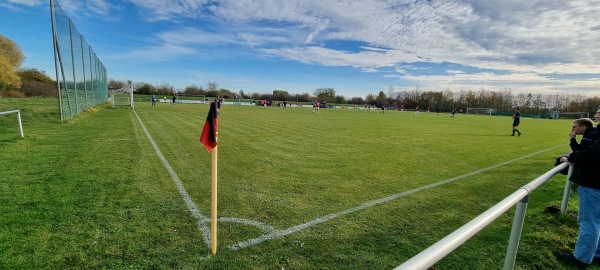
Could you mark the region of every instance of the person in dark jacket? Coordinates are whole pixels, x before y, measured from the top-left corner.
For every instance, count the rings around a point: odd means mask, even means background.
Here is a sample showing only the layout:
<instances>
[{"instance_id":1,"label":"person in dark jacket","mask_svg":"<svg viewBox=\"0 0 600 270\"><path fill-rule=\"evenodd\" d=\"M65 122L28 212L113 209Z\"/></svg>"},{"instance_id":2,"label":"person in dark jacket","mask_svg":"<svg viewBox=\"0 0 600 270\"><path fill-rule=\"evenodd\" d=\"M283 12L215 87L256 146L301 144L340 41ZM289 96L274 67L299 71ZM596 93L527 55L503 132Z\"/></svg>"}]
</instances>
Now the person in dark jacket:
<instances>
[{"instance_id":1,"label":"person in dark jacket","mask_svg":"<svg viewBox=\"0 0 600 270\"><path fill-rule=\"evenodd\" d=\"M571 137L570 142L570 146L572 151L587 149L592 143L594 138L597 136L597 132L596 128L594 128L592 119L587 118L581 118L573 121L572 131L568 134ZM576 135L583 135L580 143L578 143L576 139Z\"/></svg>"},{"instance_id":2,"label":"person in dark jacket","mask_svg":"<svg viewBox=\"0 0 600 270\"><path fill-rule=\"evenodd\" d=\"M583 148L585 141L578 145L570 145L576 148L568 157L561 157L562 162L569 161L574 167L573 173L569 180L579 184L578 192L579 198L579 204L578 219L579 227L578 236L573 253L553 253L557 259L585 270L592 261L600 259L600 174L598 174L597 168L600 163L600 138L593 133L589 133L586 137L591 137L591 143ZM585 131L580 131L579 124L574 121L574 127L570 133L572 144L576 133L586 136ZM594 116L597 121L600 119L600 106Z\"/></svg>"},{"instance_id":3,"label":"person in dark jacket","mask_svg":"<svg viewBox=\"0 0 600 270\"><path fill-rule=\"evenodd\" d=\"M519 108L516 108L515 111L514 115L512 116L513 120L512 131L512 135L510 136L514 136L516 131L517 132L519 137L522 133L519 131L517 127L518 127L520 123L520 119L521 115Z\"/></svg>"},{"instance_id":4,"label":"person in dark jacket","mask_svg":"<svg viewBox=\"0 0 600 270\"><path fill-rule=\"evenodd\" d=\"M593 127L593 121L588 118L580 118L582 119L577 119L572 122L573 124L571 132L569 134L570 138L570 145L571 151L557 158L556 161L555 166L557 166L564 162L567 162L567 159L562 159L563 157L567 157L574 151L583 150L588 148L592 144L593 140L597 135L597 129ZM568 174L568 167L561 171L561 174L566 175ZM583 135L580 143L577 142L576 137L578 135Z\"/></svg>"}]
</instances>

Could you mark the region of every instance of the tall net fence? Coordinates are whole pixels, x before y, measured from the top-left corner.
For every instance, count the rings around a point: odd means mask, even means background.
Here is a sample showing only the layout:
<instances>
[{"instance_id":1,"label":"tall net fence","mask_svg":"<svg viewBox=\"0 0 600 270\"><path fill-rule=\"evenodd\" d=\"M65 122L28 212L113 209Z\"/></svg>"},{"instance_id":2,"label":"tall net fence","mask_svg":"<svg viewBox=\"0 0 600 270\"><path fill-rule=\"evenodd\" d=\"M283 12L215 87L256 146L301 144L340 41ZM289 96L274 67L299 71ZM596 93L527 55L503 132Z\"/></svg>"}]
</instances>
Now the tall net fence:
<instances>
[{"instance_id":1,"label":"tall net fence","mask_svg":"<svg viewBox=\"0 0 600 270\"><path fill-rule=\"evenodd\" d=\"M90 107L106 102L108 99L108 83L106 69L95 53L75 27L71 21L56 1L51 0L51 13L58 89L59 108L61 120L69 119Z\"/></svg>"}]
</instances>

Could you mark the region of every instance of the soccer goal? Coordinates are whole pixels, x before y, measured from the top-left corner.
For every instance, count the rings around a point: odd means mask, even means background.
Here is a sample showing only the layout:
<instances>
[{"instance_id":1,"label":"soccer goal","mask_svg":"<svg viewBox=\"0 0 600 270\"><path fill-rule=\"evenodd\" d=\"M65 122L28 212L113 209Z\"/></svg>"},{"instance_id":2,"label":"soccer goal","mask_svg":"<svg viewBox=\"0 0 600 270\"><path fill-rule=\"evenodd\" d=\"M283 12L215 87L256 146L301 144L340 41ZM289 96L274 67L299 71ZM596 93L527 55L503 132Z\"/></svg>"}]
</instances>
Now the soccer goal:
<instances>
[{"instance_id":1,"label":"soccer goal","mask_svg":"<svg viewBox=\"0 0 600 270\"><path fill-rule=\"evenodd\" d=\"M182 103L192 103L207 104L210 102L209 101L205 95L200 95L186 94L178 93L177 96L177 100Z\"/></svg>"},{"instance_id":2,"label":"soccer goal","mask_svg":"<svg viewBox=\"0 0 600 270\"><path fill-rule=\"evenodd\" d=\"M24 137L24 135L21 118L21 111L19 110L12 110L10 111L0 111L0 115L10 114L15 113L17 114L17 119L19 128L19 132L21 137Z\"/></svg>"},{"instance_id":3,"label":"soccer goal","mask_svg":"<svg viewBox=\"0 0 600 270\"><path fill-rule=\"evenodd\" d=\"M551 113L553 119L574 119L585 118L589 118L589 113L587 112L566 112L556 111L552 111L552 115Z\"/></svg>"},{"instance_id":4,"label":"soccer goal","mask_svg":"<svg viewBox=\"0 0 600 270\"><path fill-rule=\"evenodd\" d=\"M133 108L133 103L132 90L130 86L125 86L121 88L109 90L109 96L112 107L112 108L121 107L129 107Z\"/></svg>"},{"instance_id":5,"label":"soccer goal","mask_svg":"<svg viewBox=\"0 0 600 270\"><path fill-rule=\"evenodd\" d=\"M492 108L467 108L466 110L466 114L472 114L489 115L493 115L491 114L495 112Z\"/></svg>"},{"instance_id":6,"label":"soccer goal","mask_svg":"<svg viewBox=\"0 0 600 270\"><path fill-rule=\"evenodd\" d=\"M254 100L252 99L243 99L240 98L236 99L231 99L231 104L235 105L250 106L254 106L255 104ZM226 101L227 103L230 101ZM290 105L289 103L288 106Z\"/></svg>"}]
</instances>

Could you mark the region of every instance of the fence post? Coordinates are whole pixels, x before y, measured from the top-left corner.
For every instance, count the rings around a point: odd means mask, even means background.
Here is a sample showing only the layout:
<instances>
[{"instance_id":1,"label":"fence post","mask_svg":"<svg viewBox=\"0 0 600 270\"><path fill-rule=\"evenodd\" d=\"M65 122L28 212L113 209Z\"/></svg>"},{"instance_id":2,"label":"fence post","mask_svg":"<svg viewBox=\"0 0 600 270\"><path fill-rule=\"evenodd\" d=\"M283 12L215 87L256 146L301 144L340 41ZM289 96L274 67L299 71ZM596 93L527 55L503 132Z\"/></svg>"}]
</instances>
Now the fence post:
<instances>
[{"instance_id":1,"label":"fence post","mask_svg":"<svg viewBox=\"0 0 600 270\"><path fill-rule=\"evenodd\" d=\"M76 113L74 114L78 114L83 110L80 110L79 99L79 92L77 87L77 83L75 63L75 54L74 50L73 33L73 25L72 20L69 19L69 25L71 56L72 73L73 79L73 87L75 94L75 107Z\"/></svg>"},{"instance_id":2,"label":"fence post","mask_svg":"<svg viewBox=\"0 0 600 270\"><path fill-rule=\"evenodd\" d=\"M510 236L509 243L505 257L504 270L510 270L514 269L515 261L521 234L525 218L526 210L530 195L527 195L517 203L512 227Z\"/></svg>"},{"instance_id":3,"label":"fence post","mask_svg":"<svg viewBox=\"0 0 600 270\"><path fill-rule=\"evenodd\" d=\"M561 209L560 212L564 214L567 212L567 208L568 202L570 195L570 193L572 182L569 180L573 172L573 166L570 165L568 171L568 173L564 191L563 193L563 197L561 205Z\"/></svg>"}]
</instances>

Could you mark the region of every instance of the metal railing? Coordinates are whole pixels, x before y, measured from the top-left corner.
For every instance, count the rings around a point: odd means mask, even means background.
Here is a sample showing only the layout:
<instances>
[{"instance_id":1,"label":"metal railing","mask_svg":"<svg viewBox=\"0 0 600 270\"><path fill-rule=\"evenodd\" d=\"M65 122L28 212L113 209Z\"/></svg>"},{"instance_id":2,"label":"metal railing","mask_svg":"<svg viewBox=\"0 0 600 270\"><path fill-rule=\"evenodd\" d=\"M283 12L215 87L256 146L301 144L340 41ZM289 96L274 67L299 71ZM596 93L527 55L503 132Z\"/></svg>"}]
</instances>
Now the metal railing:
<instances>
[{"instance_id":1,"label":"metal railing","mask_svg":"<svg viewBox=\"0 0 600 270\"><path fill-rule=\"evenodd\" d=\"M504 266L504 270L514 269L516 256L521 234L530 193L567 167L568 163L564 162L519 189L480 215L461 227L405 262L394 269L397 270L413 270L426 269L433 265L483 229L493 221L511 208L516 204L516 208L508 247L505 258ZM563 196L561 208L561 212L566 212L571 183L568 179ZM572 166L569 169L569 178L572 172Z\"/></svg>"},{"instance_id":2,"label":"metal railing","mask_svg":"<svg viewBox=\"0 0 600 270\"><path fill-rule=\"evenodd\" d=\"M20 110L10 110L12 111L8 111L0 112L0 115L15 113L17 114L18 123L19 127L20 136L24 138L24 134L22 124L20 112Z\"/></svg>"}]
</instances>

